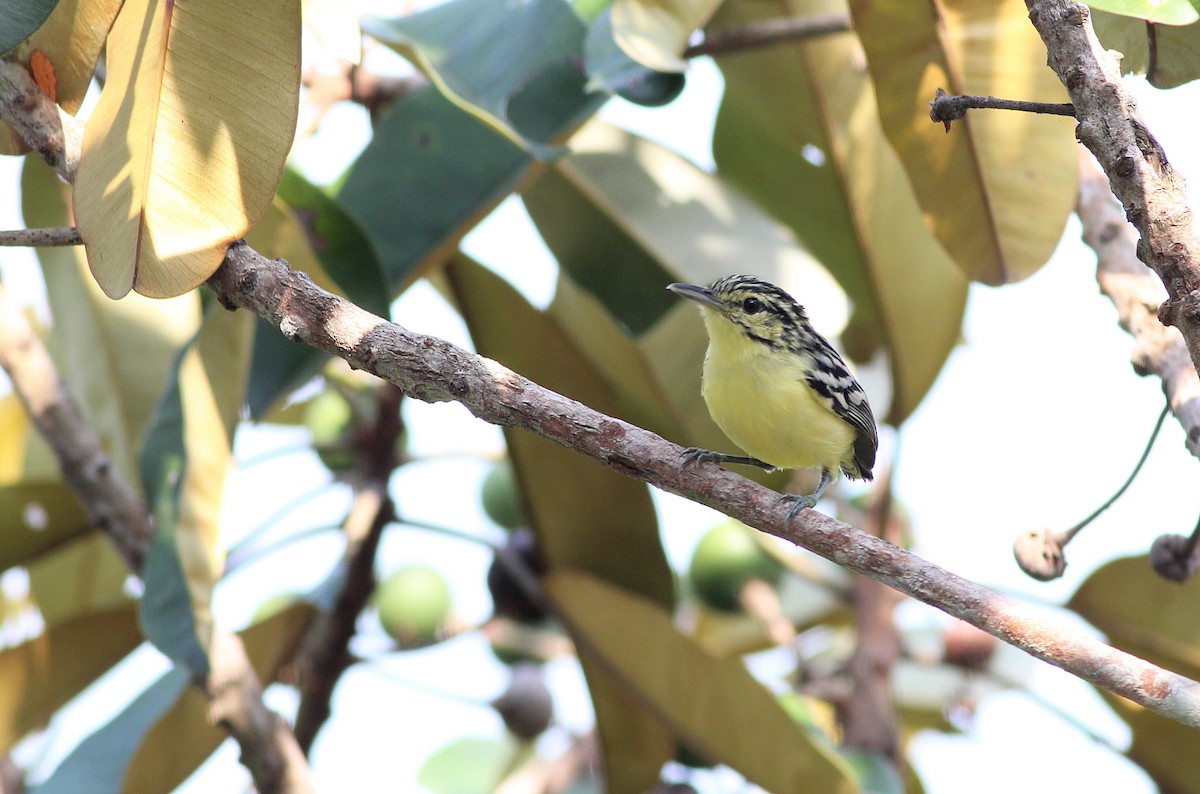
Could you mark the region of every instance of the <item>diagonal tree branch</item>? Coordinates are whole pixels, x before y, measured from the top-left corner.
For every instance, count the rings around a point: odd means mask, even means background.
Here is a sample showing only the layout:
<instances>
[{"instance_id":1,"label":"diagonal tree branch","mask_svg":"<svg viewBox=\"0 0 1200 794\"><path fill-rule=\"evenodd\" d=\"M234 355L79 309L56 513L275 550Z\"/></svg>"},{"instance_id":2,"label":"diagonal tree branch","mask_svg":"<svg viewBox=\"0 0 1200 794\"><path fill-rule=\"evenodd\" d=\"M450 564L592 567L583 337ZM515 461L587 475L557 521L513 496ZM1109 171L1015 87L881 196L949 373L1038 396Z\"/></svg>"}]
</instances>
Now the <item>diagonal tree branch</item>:
<instances>
[{"instance_id":1,"label":"diagonal tree branch","mask_svg":"<svg viewBox=\"0 0 1200 794\"><path fill-rule=\"evenodd\" d=\"M248 308L292 339L333 354L396 385L407 396L428 402L459 401L484 422L523 428L589 456L629 476L709 506L758 529L774 534L952 615L1077 676L1184 724L1200 728L1200 684L1098 641L1066 623L1046 617L1042 611L974 583L872 535L809 509L788 523L788 507L776 493L709 462L681 468L684 449L648 431L600 413L538 385L491 360L472 354L438 338L413 333L317 287L306 274L292 272L284 262L266 259L242 243L236 243L207 284L227 308ZM7 118L13 107L0 96L0 116Z\"/></svg>"},{"instance_id":2,"label":"diagonal tree branch","mask_svg":"<svg viewBox=\"0 0 1200 794\"><path fill-rule=\"evenodd\" d=\"M266 259L242 243L233 245L208 285L227 308L248 308L294 340L342 357L352 365L392 382L410 397L428 402L459 401L479 418L497 425L523 428L595 459L618 471L716 509L751 526L783 538L955 616L1077 676L1185 724L1200 728L1200 684L1097 641L1063 622L1049 619L1028 605L975 584L879 538L809 509L788 523L788 507L775 492L708 462L682 468L685 449L643 429L603 414L545 388L492 361L437 338L408 331L316 286L307 275L291 271L284 262Z\"/></svg>"},{"instance_id":3,"label":"diagonal tree branch","mask_svg":"<svg viewBox=\"0 0 1200 794\"><path fill-rule=\"evenodd\" d=\"M1068 0L1026 0L1030 18L1046 45L1050 64L1065 86L1075 107L1077 138L1091 151L1107 175L1110 189L1122 203L1126 216L1139 233L1138 258L1158 274L1169 295L1158 311L1162 324L1180 329L1194 366L1200 367L1200 247L1183 179L1174 171L1157 141L1137 118L1134 100L1120 81L1119 61L1102 47L1091 28L1089 9Z\"/></svg>"}]
</instances>

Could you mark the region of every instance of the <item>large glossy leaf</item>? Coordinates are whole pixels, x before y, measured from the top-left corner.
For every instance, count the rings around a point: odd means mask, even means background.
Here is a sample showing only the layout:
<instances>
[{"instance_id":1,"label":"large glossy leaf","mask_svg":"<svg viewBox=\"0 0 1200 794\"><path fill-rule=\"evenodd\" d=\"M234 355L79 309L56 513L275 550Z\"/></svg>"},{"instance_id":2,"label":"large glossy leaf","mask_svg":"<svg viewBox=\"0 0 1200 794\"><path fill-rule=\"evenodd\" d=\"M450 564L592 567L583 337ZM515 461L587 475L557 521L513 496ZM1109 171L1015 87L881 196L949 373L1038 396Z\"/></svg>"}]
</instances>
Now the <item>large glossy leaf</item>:
<instances>
[{"instance_id":1,"label":"large glossy leaf","mask_svg":"<svg viewBox=\"0 0 1200 794\"><path fill-rule=\"evenodd\" d=\"M141 643L142 639L137 623L135 605L128 603L123 606L73 619L48 628L44 633L20 645L0 652L0 689L6 693L0 700L0 752L6 752L21 737L44 726L55 712Z\"/></svg>"},{"instance_id":2,"label":"large glossy leaf","mask_svg":"<svg viewBox=\"0 0 1200 794\"><path fill-rule=\"evenodd\" d=\"M844 33L719 58L727 85L714 134L714 151L721 174L794 229L807 248L834 274L854 303L854 314L842 341L853 358L862 361L881 347L887 352L892 375L893 396L888 411L878 410L892 425L902 422L920 403L958 340L967 291L967 282L926 227L903 168L881 130L871 82L861 66L863 54L854 34ZM809 14L842 6L818 0L734 0L722 6L709 27L719 30L773 17Z\"/></svg>"},{"instance_id":3,"label":"large glossy leaf","mask_svg":"<svg viewBox=\"0 0 1200 794\"><path fill-rule=\"evenodd\" d=\"M5 54L34 33L47 19L57 4L57 0L24 0L20 2L7 2L0 6L0 55Z\"/></svg>"},{"instance_id":4,"label":"large glossy leaf","mask_svg":"<svg viewBox=\"0 0 1200 794\"><path fill-rule=\"evenodd\" d=\"M109 34L106 83L97 106L87 124L75 190L77 220L93 274L107 295L121 297L131 289L154 298L181 294L200 284L220 265L228 244L244 235L271 202L294 133L299 90L300 0L253 4L224 0L201 3L160 3L149 0L126 0ZM228 57L235 50L245 57Z\"/></svg>"},{"instance_id":5,"label":"large glossy leaf","mask_svg":"<svg viewBox=\"0 0 1200 794\"><path fill-rule=\"evenodd\" d=\"M136 294L116 303L104 295L90 276L82 250L76 247L38 249L53 321L51 347L65 381L120 474L132 485L138 482L137 458L144 433L178 352L200 326L200 306L194 295L156 301ZM25 223L31 227L71 226L68 189L46 164L29 157L22 170L22 204Z\"/></svg>"},{"instance_id":6,"label":"large glossy leaf","mask_svg":"<svg viewBox=\"0 0 1200 794\"><path fill-rule=\"evenodd\" d=\"M388 316L391 296L381 264L368 238L359 225L320 187L310 182L297 169L285 168L277 193L297 220L304 239L320 265L320 269L332 279L341 293L358 305L380 316Z\"/></svg>"},{"instance_id":7,"label":"large glossy leaf","mask_svg":"<svg viewBox=\"0 0 1200 794\"><path fill-rule=\"evenodd\" d=\"M547 143L594 112L607 95L586 92L582 60L586 26L563 0L528 0L518 3L489 0L452 0L416 14L390 19L367 18L362 23L364 30L419 62L448 98L518 143L542 154L548 154Z\"/></svg>"},{"instance_id":8,"label":"large glossy leaf","mask_svg":"<svg viewBox=\"0 0 1200 794\"><path fill-rule=\"evenodd\" d=\"M425 86L396 101L377 123L372 140L349 171L336 199L364 229L378 254L393 292L412 282L433 265L439 264L456 249L458 241L515 187L534 160L525 151L443 97L435 87Z\"/></svg>"},{"instance_id":9,"label":"large glossy leaf","mask_svg":"<svg viewBox=\"0 0 1200 794\"><path fill-rule=\"evenodd\" d=\"M1067 95L1056 74L1046 66L1045 46L1029 22L1027 6L1020 0L950 0L938 4L892 0L850 4L854 27L865 51L884 131L901 159L931 230L968 278L995 285L1027 278L1045 263L1057 245L1076 200L1078 175L1074 122L1069 118L1003 111L972 111L948 131L929 121L929 104L939 87L951 93L1019 98L1028 101L1065 102Z\"/></svg>"},{"instance_id":10,"label":"large glossy leaf","mask_svg":"<svg viewBox=\"0 0 1200 794\"><path fill-rule=\"evenodd\" d=\"M196 687L185 690L175 703L146 733L129 762L122 790L131 794L167 794L177 788L229 735L210 720L210 703ZM291 659L315 613L311 605L297 604L239 633L255 673L264 686L276 679L282 666Z\"/></svg>"},{"instance_id":11,"label":"large glossy leaf","mask_svg":"<svg viewBox=\"0 0 1200 794\"><path fill-rule=\"evenodd\" d=\"M819 289L824 296L837 291L827 273L795 239L794 235L735 189L665 147L600 121L589 122L571 140L572 154L558 162L521 194L528 210L561 265L582 286L598 296L611 313L639 335L680 303L665 287L672 281L707 283L734 272L753 272L804 297ZM818 325L844 321L844 300L835 307L815 305L811 313Z\"/></svg>"},{"instance_id":12,"label":"large glossy leaf","mask_svg":"<svg viewBox=\"0 0 1200 794\"><path fill-rule=\"evenodd\" d=\"M546 575L545 590L562 614L578 645L597 655L631 692L677 734L686 744L707 758L730 766L767 791L856 792L853 774L827 741L804 729L785 712L771 693L751 675L740 658L718 658L703 650L695 641L677 632L670 613L659 605L590 576L575 571L559 570Z\"/></svg>"},{"instance_id":13,"label":"large glossy leaf","mask_svg":"<svg viewBox=\"0 0 1200 794\"><path fill-rule=\"evenodd\" d=\"M506 438L539 547L550 569L569 568L587 571L666 608L674 603L673 582L659 539L654 511L646 487L576 453L522 430L506 430ZM550 317L530 307L512 287L482 267L460 256L445 268L451 290L478 350L536 381L607 413L620 414L619 401L597 373ZM584 653L581 657L590 687L605 755L606 776L612 790L644 790L652 784L672 750L669 734L614 681L605 668Z\"/></svg>"},{"instance_id":14,"label":"large glossy leaf","mask_svg":"<svg viewBox=\"0 0 1200 794\"><path fill-rule=\"evenodd\" d=\"M1126 73L1145 74L1152 86L1164 89L1177 87L1200 77L1200 23L1194 23L1181 27L1166 25L1149 25L1141 20L1094 10L1091 19L1095 31L1103 46L1122 52L1121 68Z\"/></svg>"},{"instance_id":15,"label":"large glossy leaf","mask_svg":"<svg viewBox=\"0 0 1200 794\"><path fill-rule=\"evenodd\" d=\"M252 329L250 315L215 307L209 314L197 338L181 355L175 379L169 384L144 447L141 461L143 485L155 515L156 531L147 560L141 618L147 638L167 655L201 673L208 671L205 656L213 628L210 607L212 589L224 570L224 548L220 540L219 512L225 481L232 462L232 441L245 395Z\"/></svg>"}]
</instances>

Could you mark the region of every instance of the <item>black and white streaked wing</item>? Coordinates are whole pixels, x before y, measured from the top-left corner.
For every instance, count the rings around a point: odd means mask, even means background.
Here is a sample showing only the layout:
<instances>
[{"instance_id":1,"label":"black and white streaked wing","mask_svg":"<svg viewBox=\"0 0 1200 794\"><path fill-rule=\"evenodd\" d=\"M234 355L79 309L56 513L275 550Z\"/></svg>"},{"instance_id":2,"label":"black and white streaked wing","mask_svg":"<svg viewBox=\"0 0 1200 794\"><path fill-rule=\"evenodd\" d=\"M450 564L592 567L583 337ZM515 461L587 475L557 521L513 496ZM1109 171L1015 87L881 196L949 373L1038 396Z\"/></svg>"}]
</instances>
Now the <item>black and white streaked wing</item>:
<instances>
[{"instance_id":1,"label":"black and white streaked wing","mask_svg":"<svg viewBox=\"0 0 1200 794\"><path fill-rule=\"evenodd\" d=\"M817 343L808 350L812 365L805 377L808 384L819 397L829 405L832 410L855 430L856 434L853 450L853 468L844 465L843 469L850 477L870 480L878 445L878 438L876 424L865 393L840 356L823 338L813 332L812 337Z\"/></svg>"}]
</instances>

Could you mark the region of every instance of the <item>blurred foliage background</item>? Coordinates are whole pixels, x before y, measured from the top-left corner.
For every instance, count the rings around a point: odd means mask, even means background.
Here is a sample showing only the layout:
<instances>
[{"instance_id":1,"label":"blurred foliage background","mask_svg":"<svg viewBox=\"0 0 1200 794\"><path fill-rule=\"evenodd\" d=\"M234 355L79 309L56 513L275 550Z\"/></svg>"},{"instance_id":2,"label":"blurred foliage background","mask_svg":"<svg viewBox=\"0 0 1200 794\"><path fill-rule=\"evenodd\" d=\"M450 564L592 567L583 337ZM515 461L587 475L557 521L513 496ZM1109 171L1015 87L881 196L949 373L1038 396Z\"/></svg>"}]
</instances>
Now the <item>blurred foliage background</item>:
<instances>
[{"instance_id":1,"label":"blurred foliage background","mask_svg":"<svg viewBox=\"0 0 1200 794\"><path fill-rule=\"evenodd\" d=\"M380 661L481 637L512 674L503 696L488 703L507 728L504 738L464 735L423 760L417 783L433 792L736 790L743 780L768 791L922 790L904 749L919 729L953 732L984 693L1023 686L990 637L956 624L924 652L890 618L863 629L865 590L843 571L726 521L706 531L686 565L669 565L655 504L646 486L523 431L504 431L504 454L423 483L447 509L437 521L408 517L409 474L432 464L409 440L429 418L394 391L244 316L225 312L198 289L236 236L370 310L406 325L404 294L452 306L476 350L551 388L687 446L729 449L699 397L705 338L697 313L663 290L670 281L702 283L732 272L750 272L790 289L856 365L887 431L885 452L926 397L960 339L970 284L1004 285L1032 277L1053 254L1076 203L1079 157L1070 119L977 111L947 132L927 119L935 90L1050 102L1066 101L1022 1L784 0L459 0L360 17L330 0L265 4L213 3L205 14L162 15L152 3L63 0L7 4L0 11L0 45L70 112L81 108L99 59L104 88L88 120L81 171L72 189L35 157L25 157L19 193L27 227L79 225L89 246L39 251L46 296L44 338L118 472L145 495L159 530L145 570L135 577L93 526L12 394L0 399L0 693L0 751L13 771L2 790L157 792L242 775L189 680L205 671L214 626L239 629L274 705L290 717L321 778L320 734L371 703L369 687L343 688L325 722L332 687L348 668L385 670ZM1157 581L1142 560L1123 559L1097 570L1067 604L1121 647L1196 678L1191 591ZM1101 3L1095 27L1155 87L1179 86L1197 76L1196 13L1189 3ZM596 115L609 101L659 108L678 99L695 58L713 59L725 86L713 123L711 170ZM463 236L515 195L556 264L551 299L537 306L482 253L462 250ZM487 557L491 615L470 625L456 616L453 551L436 567L375 551L385 536L417 532L448 538L446 548ZM1113 700L1133 736L1123 753L1166 790L1189 790L1195 759L1172 752L1186 729ZM824 509L905 545L915 532L883 456L875 490L838 492ZM882 672L889 700L883 743L865 741L846 716L867 685L853 660L889 641L904 644ZM313 151L349 145L325 124L330 109L351 101L369 111L369 138L342 174L321 179ZM242 576L260 596L286 566L308 566L313 586L255 605L229 603ZM556 720L556 699L585 682L595 730ZM83 735L63 722L108 691L105 716ZM443 690L486 673L469 652L447 667ZM458 526L454 506L480 498L493 527ZM283 160L292 143L297 94L304 167ZM331 656L317 652L338 623L351 640ZM130 660L161 652L155 674L129 674ZM430 715L415 711L386 717L417 732ZM332 490L340 494L336 516L310 507ZM545 672L577 657L583 679ZM0 145L13 156L25 149L6 127ZM1116 597L1136 588L1149 610ZM784 489L785 475L752 475ZM174 111L197 125L171 126Z\"/></svg>"}]
</instances>

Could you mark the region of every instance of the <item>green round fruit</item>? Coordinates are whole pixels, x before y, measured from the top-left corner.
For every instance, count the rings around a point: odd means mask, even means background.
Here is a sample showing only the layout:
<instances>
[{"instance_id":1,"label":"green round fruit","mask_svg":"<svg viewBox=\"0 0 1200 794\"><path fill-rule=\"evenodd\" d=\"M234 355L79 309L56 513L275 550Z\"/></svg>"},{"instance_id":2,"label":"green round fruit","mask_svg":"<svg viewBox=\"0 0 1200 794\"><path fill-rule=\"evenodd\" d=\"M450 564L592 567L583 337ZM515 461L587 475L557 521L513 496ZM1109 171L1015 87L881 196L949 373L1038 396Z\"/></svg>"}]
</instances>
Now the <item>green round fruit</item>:
<instances>
[{"instance_id":1,"label":"green round fruit","mask_svg":"<svg viewBox=\"0 0 1200 794\"><path fill-rule=\"evenodd\" d=\"M312 435L314 448L324 465L335 473L351 470L356 464L357 454L350 442L349 435L353 419L353 411L348 400L337 389L329 388L311 399L305 410L304 424Z\"/></svg>"},{"instance_id":2,"label":"green round fruit","mask_svg":"<svg viewBox=\"0 0 1200 794\"><path fill-rule=\"evenodd\" d=\"M481 490L481 500L484 511L493 522L500 526L510 530L527 524L521 502L514 470L510 461L506 459L496 463L484 478Z\"/></svg>"},{"instance_id":3,"label":"green round fruit","mask_svg":"<svg viewBox=\"0 0 1200 794\"><path fill-rule=\"evenodd\" d=\"M419 646L435 642L450 613L451 599L449 588L441 574L431 568L423 566L410 566L395 571L377 587L375 599L381 624L390 637L403 647Z\"/></svg>"},{"instance_id":4,"label":"green round fruit","mask_svg":"<svg viewBox=\"0 0 1200 794\"><path fill-rule=\"evenodd\" d=\"M780 565L759 544L752 534L754 530L732 520L714 527L701 540L694 551L689 568L689 578L694 592L706 604L718 610L735 611L740 609L739 596L746 583L755 578L774 584L780 576Z\"/></svg>"}]
</instances>

